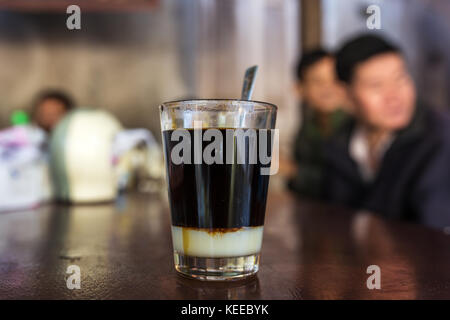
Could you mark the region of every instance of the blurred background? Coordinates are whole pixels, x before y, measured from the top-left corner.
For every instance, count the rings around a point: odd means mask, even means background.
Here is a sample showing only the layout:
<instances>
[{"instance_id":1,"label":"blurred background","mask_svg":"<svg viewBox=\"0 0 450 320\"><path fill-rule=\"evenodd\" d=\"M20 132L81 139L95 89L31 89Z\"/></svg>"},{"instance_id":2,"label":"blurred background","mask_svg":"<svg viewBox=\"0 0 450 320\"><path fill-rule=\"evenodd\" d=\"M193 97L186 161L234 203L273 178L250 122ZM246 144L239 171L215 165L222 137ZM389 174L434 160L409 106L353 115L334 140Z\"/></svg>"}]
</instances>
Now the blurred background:
<instances>
[{"instance_id":1,"label":"blurred background","mask_svg":"<svg viewBox=\"0 0 450 320\"><path fill-rule=\"evenodd\" d=\"M187 98L239 98L245 68L255 64L259 66L253 99L274 103L279 107L277 125L280 130L281 172L291 156L291 147L302 118L299 98L295 91L296 74L295 70L301 51L321 46L334 51L345 39L362 32L367 32L368 6L375 4L381 8L381 30L373 30L400 44L405 53L419 93L426 102L439 108L447 108L450 104L450 2L445 0L243 0L214 1L206 0L91 0L87 1L43 0L0 0L0 129L10 128L14 111L21 110L31 112L33 100L40 91L50 88L61 90L71 95L79 106L105 110L112 114L124 128L146 128L155 138L156 143L160 143L159 104L165 101ZM70 30L66 27L67 7L75 3L81 7L81 30Z\"/></svg>"},{"instance_id":2,"label":"blurred background","mask_svg":"<svg viewBox=\"0 0 450 320\"><path fill-rule=\"evenodd\" d=\"M450 31L450 2L443 0L397 0L391 1L337 0L241 0L219 1L191 0L100 0L85 1L41 0L30 1L21 0L7 1L1 0L0 8L0 129L8 126L11 112L16 109L29 109L33 97L44 88L60 88L71 94L81 106L95 107L111 111L126 127L146 127L159 137L159 119L157 115L157 105L164 101L189 97L212 98L238 98L245 67L255 64L260 65L253 99L271 102L279 106L277 126L281 129L282 152L289 153L289 146L300 116L292 85L295 77L294 68L301 49L320 45L333 49L352 34L366 30L367 8L370 4L378 4L381 9L381 32L401 44L407 54L412 72L424 99L439 107L446 108L450 101ZM81 30L66 29L67 5L78 3L82 9Z\"/></svg>"}]
</instances>

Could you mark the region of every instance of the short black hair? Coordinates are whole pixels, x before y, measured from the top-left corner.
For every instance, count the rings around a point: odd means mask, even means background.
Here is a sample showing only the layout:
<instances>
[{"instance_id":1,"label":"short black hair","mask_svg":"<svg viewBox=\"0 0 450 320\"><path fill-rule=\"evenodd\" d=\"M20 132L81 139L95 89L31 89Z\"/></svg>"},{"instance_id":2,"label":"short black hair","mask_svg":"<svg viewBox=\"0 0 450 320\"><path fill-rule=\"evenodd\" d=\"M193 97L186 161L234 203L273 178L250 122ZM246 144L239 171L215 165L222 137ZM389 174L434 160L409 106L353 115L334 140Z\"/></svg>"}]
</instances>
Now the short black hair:
<instances>
[{"instance_id":1,"label":"short black hair","mask_svg":"<svg viewBox=\"0 0 450 320\"><path fill-rule=\"evenodd\" d=\"M60 101L64 106L67 112L74 108L75 104L73 98L67 93L61 90L57 89L46 89L38 94L35 98L32 107L32 114L34 115L39 105L44 101L50 99L54 99Z\"/></svg>"},{"instance_id":2,"label":"short black hair","mask_svg":"<svg viewBox=\"0 0 450 320\"><path fill-rule=\"evenodd\" d=\"M352 79L354 71L357 65L377 55L388 53L395 53L402 54L401 50L395 45L379 36L371 34L367 34L365 35L360 35L346 42L336 53L336 70L338 78L343 82L350 83Z\"/></svg>"},{"instance_id":3,"label":"short black hair","mask_svg":"<svg viewBox=\"0 0 450 320\"><path fill-rule=\"evenodd\" d=\"M318 49L315 49L303 52L303 53L298 63L296 70L296 75L298 80L302 81L304 80L304 76L307 70L313 65L323 59L329 57L333 57L333 54L321 48L316 48Z\"/></svg>"}]
</instances>

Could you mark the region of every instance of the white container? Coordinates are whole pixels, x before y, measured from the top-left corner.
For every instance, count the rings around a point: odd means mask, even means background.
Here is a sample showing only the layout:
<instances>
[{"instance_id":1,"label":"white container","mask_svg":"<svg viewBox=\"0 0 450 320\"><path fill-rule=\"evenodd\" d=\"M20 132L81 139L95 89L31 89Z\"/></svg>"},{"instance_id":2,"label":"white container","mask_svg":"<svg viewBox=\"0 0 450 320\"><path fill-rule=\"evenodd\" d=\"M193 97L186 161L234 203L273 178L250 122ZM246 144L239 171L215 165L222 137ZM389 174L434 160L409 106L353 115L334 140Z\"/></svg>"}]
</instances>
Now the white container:
<instances>
[{"instance_id":1,"label":"white container","mask_svg":"<svg viewBox=\"0 0 450 320\"><path fill-rule=\"evenodd\" d=\"M112 159L113 142L116 135L122 128L117 119L105 111L90 109L77 109L65 117L56 127L51 137L50 152L52 175L57 199L74 203L87 203L111 201L117 197L117 176Z\"/></svg>"},{"instance_id":2,"label":"white container","mask_svg":"<svg viewBox=\"0 0 450 320\"><path fill-rule=\"evenodd\" d=\"M10 211L21 210L35 207L42 203L49 201L52 197L52 189L50 180L47 156L45 152L42 148L46 138L45 133L40 129L30 126L15 126L0 132L0 211Z\"/></svg>"}]
</instances>

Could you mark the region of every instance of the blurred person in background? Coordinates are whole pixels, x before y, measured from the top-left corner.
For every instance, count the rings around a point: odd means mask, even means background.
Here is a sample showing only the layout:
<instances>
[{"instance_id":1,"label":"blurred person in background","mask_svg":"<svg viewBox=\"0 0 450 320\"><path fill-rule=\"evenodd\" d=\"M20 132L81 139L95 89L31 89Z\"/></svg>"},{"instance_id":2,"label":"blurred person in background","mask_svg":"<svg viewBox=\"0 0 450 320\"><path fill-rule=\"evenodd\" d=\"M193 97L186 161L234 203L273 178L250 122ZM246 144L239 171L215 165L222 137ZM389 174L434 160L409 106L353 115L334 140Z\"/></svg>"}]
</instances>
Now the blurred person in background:
<instances>
[{"instance_id":1,"label":"blurred person in background","mask_svg":"<svg viewBox=\"0 0 450 320\"><path fill-rule=\"evenodd\" d=\"M340 108L343 101L343 89L337 80L335 69L335 59L332 54L322 49L317 49L303 53L296 70L297 81L296 90L302 101L301 107L303 119L295 139L293 149L293 155L296 166L294 176L288 180L288 188L296 193L306 197L315 198L319 197L323 170L323 156L322 152L324 141L335 133L347 117L345 113Z\"/></svg>"},{"instance_id":2,"label":"blurred person in background","mask_svg":"<svg viewBox=\"0 0 450 320\"><path fill-rule=\"evenodd\" d=\"M341 132L328 143L326 154L326 171L323 189L325 199L331 202L378 213L385 217L417 222L433 227L444 228L450 225L450 119L448 114L439 112L419 102L413 81L407 69L405 59L400 50L393 44L375 35L362 35L343 45L336 55L336 68L339 79L344 82L354 110L355 119L342 128Z\"/></svg>"},{"instance_id":3,"label":"blurred person in background","mask_svg":"<svg viewBox=\"0 0 450 320\"><path fill-rule=\"evenodd\" d=\"M49 89L38 94L33 103L31 114L33 122L39 127L44 129L48 134L64 116L69 111L74 108L74 101L68 94L61 90Z\"/></svg>"}]
</instances>

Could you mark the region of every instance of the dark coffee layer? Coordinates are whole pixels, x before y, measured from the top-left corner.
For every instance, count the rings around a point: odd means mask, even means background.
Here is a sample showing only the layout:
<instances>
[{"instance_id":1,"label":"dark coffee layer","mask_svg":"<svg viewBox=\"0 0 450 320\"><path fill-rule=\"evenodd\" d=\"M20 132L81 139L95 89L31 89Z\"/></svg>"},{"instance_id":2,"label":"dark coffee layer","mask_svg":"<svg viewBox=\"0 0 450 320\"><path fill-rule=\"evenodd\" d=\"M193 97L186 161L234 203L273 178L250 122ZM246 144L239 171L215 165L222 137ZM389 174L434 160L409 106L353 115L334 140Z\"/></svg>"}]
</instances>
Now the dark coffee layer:
<instances>
[{"instance_id":1,"label":"dark coffee layer","mask_svg":"<svg viewBox=\"0 0 450 320\"><path fill-rule=\"evenodd\" d=\"M194 130L188 130L191 137L191 164L174 164L171 160L172 148L180 142L171 140L172 130L164 131L163 136L167 169L169 196L171 208L172 224L176 226L217 229L237 228L249 226L263 226L269 179L269 175L261 175L261 168L271 166L261 164L257 156L257 164L250 164L248 154L249 148L245 148L246 158L245 164L237 164L236 153L234 151L234 164L225 164L227 157L225 143L226 129L219 129L223 137L223 144L220 151L223 155L224 164L192 164L194 159ZM205 140L202 144L203 150L210 142ZM257 134L257 145L259 149L259 135ZM270 134L267 142L269 147L270 142ZM208 129L202 129L202 134ZM233 143L236 144L236 137ZM248 145L248 138L245 143Z\"/></svg>"}]
</instances>

